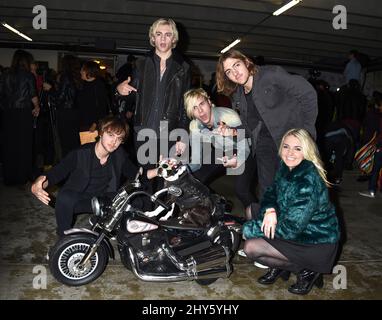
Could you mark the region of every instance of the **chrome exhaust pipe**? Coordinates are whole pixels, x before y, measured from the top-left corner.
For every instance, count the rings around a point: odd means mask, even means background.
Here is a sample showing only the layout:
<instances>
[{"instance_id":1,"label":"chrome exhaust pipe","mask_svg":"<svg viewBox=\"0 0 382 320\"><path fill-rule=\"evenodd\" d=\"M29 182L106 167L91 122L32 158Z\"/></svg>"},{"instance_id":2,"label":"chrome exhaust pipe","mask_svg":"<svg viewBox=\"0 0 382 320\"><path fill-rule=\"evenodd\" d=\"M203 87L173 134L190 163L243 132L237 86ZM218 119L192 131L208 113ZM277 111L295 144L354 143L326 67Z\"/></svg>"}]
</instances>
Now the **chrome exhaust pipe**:
<instances>
[{"instance_id":1,"label":"chrome exhaust pipe","mask_svg":"<svg viewBox=\"0 0 382 320\"><path fill-rule=\"evenodd\" d=\"M197 274L196 279L201 279L220 278L228 278L232 272L233 271L231 266L230 264L226 266L221 268L217 268L213 269L205 270Z\"/></svg>"},{"instance_id":2,"label":"chrome exhaust pipe","mask_svg":"<svg viewBox=\"0 0 382 320\"><path fill-rule=\"evenodd\" d=\"M211 248L208 248L196 253L186 260L188 265L193 265L197 274L205 270L222 267L229 265L230 253L229 249L220 245L216 245Z\"/></svg>"},{"instance_id":3,"label":"chrome exhaust pipe","mask_svg":"<svg viewBox=\"0 0 382 320\"><path fill-rule=\"evenodd\" d=\"M180 260L172 253L170 249L163 245L162 248L166 255L179 270L179 273L169 273L161 275L155 274L148 274L140 270L138 261L136 255L131 247L128 248L131 267L133 272L137 278L144 281L161 282L179 281L200 279L217 278L227 278L232 272L232 265L229 263L230 257L229 249L219 245L215 245L213 248L205 249L184 261Z\"/></svg>"},{"instance_id":4,"label":"chrome exhaust pipe","mask_svg":"<svg viewBox=\"0 0 382 320\"><path fill-rule=\"evenodd\" d=\"M182 272L170 274L168 273L163 275L153 274L149 274L142 272L139 268L139 264L137 260L136 256L132 248L130 247L128 248L130 261L132 271L137 278L144 281L159 282L165 282L178 281L191 280L190 275L186 272Z\"/></svg>"}]
</instances>

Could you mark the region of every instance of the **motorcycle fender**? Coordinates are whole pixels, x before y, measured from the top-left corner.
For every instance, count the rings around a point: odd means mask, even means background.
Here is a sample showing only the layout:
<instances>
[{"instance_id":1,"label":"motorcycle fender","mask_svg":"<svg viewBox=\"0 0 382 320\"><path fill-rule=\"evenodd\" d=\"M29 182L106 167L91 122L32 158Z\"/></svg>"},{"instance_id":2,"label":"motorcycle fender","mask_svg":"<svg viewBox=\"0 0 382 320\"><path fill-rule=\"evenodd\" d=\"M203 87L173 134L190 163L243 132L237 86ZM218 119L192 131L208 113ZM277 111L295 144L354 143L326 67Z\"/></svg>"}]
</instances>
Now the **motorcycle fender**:
<instances>
[{"instance_id":1,"label":"motorcycle fender","mask_svg":"<svg viewBox=\"0 0 382 320\"><path fill-rule=\"evenodd\" d=\"M100 233L95 232L95 231L84 228L74 228L64 231L65 236L66 235L83 234L91 234L98 238L99 234ZM115 255L114 250L109 240L110 239L104 238L102 242L106 245L109 255L110 258L115 259Z\"/></svg>"}]
</instances>

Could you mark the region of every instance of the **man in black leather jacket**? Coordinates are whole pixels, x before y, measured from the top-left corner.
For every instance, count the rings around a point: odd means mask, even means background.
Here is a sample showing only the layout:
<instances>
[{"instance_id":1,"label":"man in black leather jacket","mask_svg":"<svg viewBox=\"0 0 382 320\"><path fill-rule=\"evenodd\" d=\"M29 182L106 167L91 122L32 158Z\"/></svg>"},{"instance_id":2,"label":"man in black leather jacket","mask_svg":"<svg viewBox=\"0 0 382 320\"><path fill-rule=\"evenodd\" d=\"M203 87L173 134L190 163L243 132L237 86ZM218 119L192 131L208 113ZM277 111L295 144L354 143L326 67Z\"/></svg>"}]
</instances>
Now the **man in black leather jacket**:
<instances>
[{"instance_id":1,"label":"man in black leather jacket","mask_svg":"<svg viewBox=\"0 0 382 320\"><path fill-rule=\"evenodd\" d=\"M190 88L190 67L177 52L173 51L178 41L178 32L174 21L170 19L158 19L151 27L149 33L150 43L154 48L144 59L137 61L133 74L132 79L129 78L117 86L116 95L120 97L135 94L134 129L138 162L149 168L154 168L160 154L166 157L168 151L174 142L168 141L168 136L159 137L165 130L167 125L168 132L178 128L188 129L188 119L183 106L183 94ZM144 144L147 137L147 130L143 131L141 129L151 129L155 139L150 139L150 153L153 149L157 150L155 156L150 158L150 163L147 164L143 154L139 152L139 148ZM183 153L186 145L178 140L175 145L177 155ZM155 188L151 183L146 183L150 192ZM168 142L168 150L165 149Z\"/></svg>"},{"instance_id":2,"label":"man in black leather jacket","mask_svg":"<svg viewBox=\"0 0 382 320\"><path fill-rule=\"evenodd\" d=\"M48 205L51 200L49 195L44 189L50 185L54 185L67 178L65 183L58 193L55 207L55 211L57 223L57 232L59 236L63 235L65 230L70 229L72 225L74 214L78 213L91 212L91 197L108 194L111 196L116 192L120 185L122 176L132 178L138 170L130 161L123 148L118 148L124 140L128 131L128 126L124 121L116 117L108 116L100 121L98 129L100 139L95 143L86 144L77 149L72 151L57 165L51 169L48 173L37 178L31 188L32 193L43 203Z\"/></svg>"}]
</instances>

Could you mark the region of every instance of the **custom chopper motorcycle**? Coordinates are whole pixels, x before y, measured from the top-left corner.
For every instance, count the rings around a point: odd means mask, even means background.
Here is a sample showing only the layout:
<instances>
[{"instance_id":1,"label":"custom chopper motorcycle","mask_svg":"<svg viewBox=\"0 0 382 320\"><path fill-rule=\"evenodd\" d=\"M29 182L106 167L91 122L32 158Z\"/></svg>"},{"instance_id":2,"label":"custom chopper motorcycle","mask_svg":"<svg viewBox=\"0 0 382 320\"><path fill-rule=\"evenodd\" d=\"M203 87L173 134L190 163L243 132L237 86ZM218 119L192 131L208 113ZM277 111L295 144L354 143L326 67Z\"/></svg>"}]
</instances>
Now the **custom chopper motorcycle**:
<instances>
[{"instance_id":1,"label":"custom chopper motorcycle","mask_svg":"<svg viewBox=\"0 0 382 320\"><path fill-rule=\"evenodd\" d=\"M108 201L99 196L92 199L92 209L94 214L90 219L91 229L77 228L66 231L64 235L49 252L49 266L52 274L61 283L71 286L85 285L97 279L104 271L110 258L114 259L115 255L111 240L116 241L121 260L125 267L133 272L135 276L144 281L156 281L165 282L170 281L193 280L202 285L207 285L221 278L229 277L233 269L231 261L240 244L241 236L241 219L226 213L226 205L223 197L206 193L203 185L188 172L185 165L167 158L159 164L158 174L166 180L164 188L151 195L142 190L138 173L135 180L122 186L114 198ZM149 212L143 212L133 203L141 197L148 197L156 206L156 210ZM201 213L209 217L208 221L202 219L202 224L194 223Z\"/></svg>"}]
</instances>

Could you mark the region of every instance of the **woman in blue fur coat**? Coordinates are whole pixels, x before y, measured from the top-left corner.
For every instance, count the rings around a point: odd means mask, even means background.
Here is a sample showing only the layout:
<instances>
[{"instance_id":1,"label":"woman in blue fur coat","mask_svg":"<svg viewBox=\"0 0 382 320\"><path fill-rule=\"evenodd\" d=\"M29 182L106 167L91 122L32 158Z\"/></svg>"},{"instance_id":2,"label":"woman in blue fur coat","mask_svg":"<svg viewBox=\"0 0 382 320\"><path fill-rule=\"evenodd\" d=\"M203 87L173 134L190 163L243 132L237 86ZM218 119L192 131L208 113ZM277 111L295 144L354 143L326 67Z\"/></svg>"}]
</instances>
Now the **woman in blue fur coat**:
<instances>
[{"instance_id":1,"label":"woman in blue fur coat","mask_svg":"<svg viewBox=\"0 0 382 320\"><path fill-rule=\"evenodd\" d=\"M297 294L308 294L314 284L319 288L323 286L323 273L331 273L338 247L339 231L338 222L334 207L330 202L327 188L329 184L314 141L305 129L291 129L283 137L280 145L279 152L282 162L273 183L265 192L262 201L258 219L249 221L244 224L243 232L246 239L244 250L248 257L262 264L269 266L268 272L257 280L262 284L272 284L280 277L286 281L289 277L291 271L297 274L297 282L288 288L289 292Z\"/></svg>"}]
</instances>

